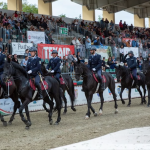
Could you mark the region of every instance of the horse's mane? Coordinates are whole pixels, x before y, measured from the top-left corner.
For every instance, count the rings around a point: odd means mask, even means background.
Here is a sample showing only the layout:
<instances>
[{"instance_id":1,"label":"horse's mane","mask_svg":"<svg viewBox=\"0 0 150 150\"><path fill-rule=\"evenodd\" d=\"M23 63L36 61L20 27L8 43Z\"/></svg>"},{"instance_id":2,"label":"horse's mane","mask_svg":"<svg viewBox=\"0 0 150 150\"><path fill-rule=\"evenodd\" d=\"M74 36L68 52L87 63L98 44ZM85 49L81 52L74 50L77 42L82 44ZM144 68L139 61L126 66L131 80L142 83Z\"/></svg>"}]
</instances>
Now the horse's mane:
<instances>
[{"instance_id":1,"label":"horse's mane","mask_svg":"<svg viewBox=\"0 0 150 150\"><path fill-rule=\"evenodd\" d=\"M12 61L11 62L11 63L15 69L18 69L22 74L23 72L23 74L27 79L28 75L26 71L23 67L16 63Z\"/></svg>"}]
</instances>

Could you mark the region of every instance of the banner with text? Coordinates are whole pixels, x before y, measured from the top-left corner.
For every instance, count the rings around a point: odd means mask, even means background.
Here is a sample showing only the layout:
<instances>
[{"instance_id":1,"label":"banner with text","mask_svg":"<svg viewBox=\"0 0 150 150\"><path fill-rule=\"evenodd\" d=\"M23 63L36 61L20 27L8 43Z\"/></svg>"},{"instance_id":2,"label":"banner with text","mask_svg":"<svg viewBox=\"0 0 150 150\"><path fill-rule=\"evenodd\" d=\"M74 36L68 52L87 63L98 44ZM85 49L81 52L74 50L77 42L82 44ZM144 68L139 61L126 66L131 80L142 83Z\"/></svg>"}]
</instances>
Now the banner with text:
<instances>
[{"instance_id":1,"label":"banner with text","mask_svg":"<svg viewBox=\"0 0 150 150\"><path fill-rule=\"evenodd\" d=\"M33 46L33 43L20 43L12 42L12 55L16 54L19 55L24 55L25 54L25 50L28 49Z\"/></svg>"},{"instance_id":2,"label":"banner with text","mask_svg":"<svg viewBox=\"0 0 150 150\"><path fill-rule=\"evenodd\" d=\"M38 44L38 56L43 59L50 59L52 56L52 54L51 54L53 50L57 50L58 52L58 56L61 58L63 58L63 56L68 56L68 55L70 51L71 51L73 55L75 51L74 50L74 46L72 45L62 45L48 44Z\"/></svg>"},{"instance_id":3,"label":"banner with text","mask_svg":"<svg viewBox=\"0 0 150 150\"><path fill-rule=\"evenodd\" d=\"M27 35L28 43L34 42L32 43L37 44L38 44L42 42L44 45L45 43L45 33L43 32L31 31L27 31Z\"/></svg>"}]
</instances>

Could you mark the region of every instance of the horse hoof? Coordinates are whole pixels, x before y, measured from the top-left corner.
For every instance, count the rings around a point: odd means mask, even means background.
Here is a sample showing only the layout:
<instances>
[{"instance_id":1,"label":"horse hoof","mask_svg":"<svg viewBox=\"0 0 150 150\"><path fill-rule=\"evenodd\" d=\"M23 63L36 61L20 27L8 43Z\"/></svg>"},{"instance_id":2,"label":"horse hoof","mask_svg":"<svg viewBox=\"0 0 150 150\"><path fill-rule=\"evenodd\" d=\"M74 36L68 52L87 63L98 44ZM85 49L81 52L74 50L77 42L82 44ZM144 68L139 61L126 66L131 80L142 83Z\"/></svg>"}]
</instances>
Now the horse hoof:
<instances>
[{"instance_id":1,"label":"horse hoof","mask_svg":"<svg viewBox=\"0 0 150 150\"><path fill-rule=\"evenodd\" d=\"M66 112L64 110L63 115L66 115Z\"/></svg>"},{"instance_id":2,"label":"horse hoof","mask_svg":"<svg viewBox=\"0 0 150 150\"><path fill-rule=\"evenodd\" d=\"M89 117L87 114L85 117L86 120L90 118Z\"/></svg>"},{"instance_id":3,"label":"horse hoof","mask_svg":"<svg viewBox=\"0 0 150 150\"><path fill-rule=\"evenodd\" d=\"M128 107L130 107L129 103L127 106Z\"/></svg>"},{"instance_id":4,"label":"horse hoof","mask_svg":"<svg viewBox=\"0 0 150 150\"><path fill-rule=\"evenodd\" d=\"M101 114L103 113L101 109L100 108L99 115L103 115Z\"/></svg>"},{"instance_id":5,"label":"horse hoof","mask_svg":"<svg viewBox=\"0 0 150 150\"><path fill-rule=\"evenodd\" d=\"M125 101L122 101L123 106L125 103Z\"/></svg>"},{"instance_id":6,"label":"horse hoof","mask_svg":"<svg viewBox=\"0 0 150 150\"><path fill-rule=\"evenodd\" d=\"M145 99L144 104L147 104L147 101Z\"/></svg>"},{"instance_id":7,"label":"horse hoof","mask_svg":"<svg viewBox=\"0 0 150 150\"><path fill-rule=\"evenodd\" d=\"M54 125L59 125L58 121L57 123L56 121Z\"/></svg>"},{"instance_id":8,"label":"horse hoof","mask_svg":"<svg viewBox=\"0 0 150 150\"><path fill-rule=\"evenodd\" d=\"M51 120L50 123L51 126L53 124L53 120Z\"/></svg>"},{"instance_id":9,"label":"horse hoof","mask_svg":"<svg viewBox=\"0 0 150 150\"><path fill-rule=\"evenodd\" d=\"M118 109L116 109L115 112L116 115L118 113Z\"/></svg>"},{"instance_id":10,"label":"horse hoof","mask_svg":"<svg viewBox=\"0 0 150 150\"><path fill-rule=\"evenodd\" d=\"M26 126L25 129L28 130L31 128L28 126Z\"/></svg>"},{"instance_id":11,"label":"horse hoof","mask_svg":"<svg viewBox=\"0 0 150 150\"><path fill-rule=\"evenodd\" d=\"M7 122L5 120L3 123L4 128L5 127L7 126Z\"/></svg>"},{"instance_id":12,"label":"horse hoof","mask_svg":"<svg viewBox=\"0 0 150 150\"><path fill-rule=\"evenodd\" d=\"M73 107L74 108L70 108L75 112L77 110Z\"/></svg>"},{"instance_id":13,"label":"horse hoof","mask_svg":"<svg viewBox=\"0 0 150 150\"><path fill-rule=\"evenodd\" d=\"M8 122L8 125L12 125L12 122Z\"/></svg>"},{"instance_id":14,"label":"horse hoof","mask_svg":"<svg viewBox=\"0 0 150 150\"><path fill-rule=\"evenodd\" d=\"M95 112L94 114L95 118L97 116L97 112Z\"/></svg>"},{"instance_id":15,"label":"horse hoof","mask_svg":"<svg viewBox=\"0 0 150 150\"><path fill-rule=\"evenodd\" d=\"M31 126L31 124L28 120L26 123L26 126Z\"/></svg>"}]
</instances>

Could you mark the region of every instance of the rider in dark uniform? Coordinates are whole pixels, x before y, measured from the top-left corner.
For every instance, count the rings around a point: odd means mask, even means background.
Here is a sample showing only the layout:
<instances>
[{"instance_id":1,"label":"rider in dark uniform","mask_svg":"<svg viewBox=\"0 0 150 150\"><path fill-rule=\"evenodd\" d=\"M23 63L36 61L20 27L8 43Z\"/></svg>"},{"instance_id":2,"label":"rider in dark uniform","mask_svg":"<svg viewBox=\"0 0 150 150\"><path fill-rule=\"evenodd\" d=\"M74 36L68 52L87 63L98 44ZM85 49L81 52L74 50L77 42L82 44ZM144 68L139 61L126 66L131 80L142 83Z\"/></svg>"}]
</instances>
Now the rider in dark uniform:
<instances>
[{"instance_id":1,"label":"rider in dark uniform","mask_svg":"<svg viewBox=\"0 0 150 150\"><path fill-rule=\"evenodd\" d=\"M124 59L124 63L127 63L127 65L132 74L134 80L136 85L136 88L139 88L137 84L137 68L136 70L137 66L136 58L134 56L133 51L129 51L131 52L127 52L129 53L125 55ZM129 55L129 58L126 59L127 55Z\"/></svg>"},{"instance_id":2,"label":"rider in dark uniform","mask_svg":"<svg viewBox=\"0 0 150 150\"><path fill-rule=\"evenodd\" d=\"M3 91L4 96L3 94L4 98L8 98L8 96L6 90L6 84L2 81L1 76L3 73L3 68L5 61L6 57L3 53L2 55L2 51L3 47L1 45L0 48L0 85L2 86L4 93Z\"/></svg>"},{"instance_id":3,"label":"rider in dark uniform","mask_svg":"<svg viewBox=\"0 0 150 150\"><path fill-rule=\"evenodd\" d=\"M104 83L103 83L101 74L102 72L102 66L101 55L94 53L96 52L96 48L94 47L90 49L91 56L89 57L88 64L88 68L93 71L96 72L97 72L98 76L99 75L101 86L100 85L101 90L102 90L106 89L104 87Z\"/></svg>"},{"instance_id":4,"label":"rider in dark uniform","mask_svg":"<svg viewBox=\"0 0 150 150\"><path fill-rule=\"evenodd\" d=\"M58 53L57 50L53 50L52 52L53 58L50 59L48 64L46 68L48 71L50 67L51 69L51 73L55 73L54 74L58 82L60 83L60 79L59 81L61 71L60 68L61 63L61 59L58 57L57 56Z\"/></svg>"},{"instance_id":5,"label":"rider in dark uniform","mask_svg":"<svg viewBox=\"0 0 150 150\"><path fill-rule=\"evenodd\" d=\"M35 47L31 47L29 51L31 55L31 56L28 61L27 63L26 70L28 74L35 78L35 86L37 87L39 94L39 99L43 99L43 98L40 82L40 78L38 74L39 71L41 74L41 58L37 57L36 55L37 49Z\"/></svg>"}]
</instances>

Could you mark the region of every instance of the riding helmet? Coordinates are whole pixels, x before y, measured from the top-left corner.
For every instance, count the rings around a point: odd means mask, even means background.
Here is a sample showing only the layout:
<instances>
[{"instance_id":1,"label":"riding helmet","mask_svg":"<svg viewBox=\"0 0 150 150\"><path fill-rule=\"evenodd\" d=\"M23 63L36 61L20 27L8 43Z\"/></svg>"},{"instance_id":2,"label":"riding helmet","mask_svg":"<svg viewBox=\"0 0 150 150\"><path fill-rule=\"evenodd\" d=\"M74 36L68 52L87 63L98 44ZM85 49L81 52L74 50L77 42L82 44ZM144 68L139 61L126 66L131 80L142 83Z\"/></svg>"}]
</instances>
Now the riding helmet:
<instances>
[{"instance_id":1,"label":"riding helmet","mask_svg":"<svg viewBox=\"0 0 150 150\"><path fill-rule=\"evenodd\" d=\"M133 51L129 51L128 54L132 54L133 56Z\"/></svg>"},{"instance_id":2,"label":"riding helmet","mask_svg":"<svg viewBox=\"0 0 150 150\"><path fill-rule=\"evenodd\" d=\"M34 52L32 51L36 52L37 50L37 48L35 47L31 47L29 50L29 52Z\"/></svg>"},{"instance_id":3,"label":"riding helmet","mask_svg":"<svg viewBox=\"0 0 150 150\"><path fill-rule=\"evenodd\" d=\"M58 54L57 50L54 50L53 49L52 54Z\"/></svg>"},{"instance_id":4,"label":"riding helmet","mask_svg":"<svg viewBox=\"0 0 150 150\"><path fill-rule=\"evenodd\" d=\"M89 50L95 50L96 52L96 47L93 47Z\"/></svg>"}]
</instances>

